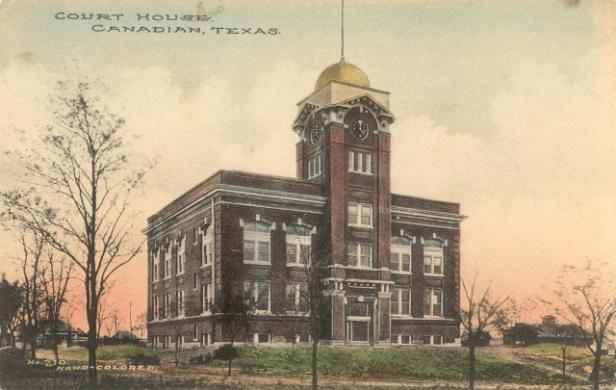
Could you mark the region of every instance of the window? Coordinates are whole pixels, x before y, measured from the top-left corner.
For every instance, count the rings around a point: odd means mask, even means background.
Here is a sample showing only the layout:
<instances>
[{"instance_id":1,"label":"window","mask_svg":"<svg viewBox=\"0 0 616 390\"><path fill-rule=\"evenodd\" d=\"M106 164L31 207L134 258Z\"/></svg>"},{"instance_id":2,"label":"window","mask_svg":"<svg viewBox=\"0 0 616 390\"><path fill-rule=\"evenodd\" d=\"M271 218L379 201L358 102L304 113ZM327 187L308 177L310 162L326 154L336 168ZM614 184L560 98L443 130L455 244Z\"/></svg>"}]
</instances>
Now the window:
<instances>
[{"instance_id":1,"label":"window","mask_svg":"<svg viewBox=\"0 0 616 390\"><path fill-rule=\"evenodd\" d=\"M287 285L286 290L286 310L294 312L302 312L304 313L308 311L308 286L304 284L296 283L292 283Z\"/></svg>"},{"instance_id":2,"label":"window","mask_svg":"<svg viewBox=\"0 0 616 390\"><path fill-rule=\"evenodd\" d=\"M271 312L270 291L270 285L269 281L248 281L244 283L244 290L246 299L252 304L254 304L255 310L259 312Z\"/></svg>"},{"instance_id":3,"label":"window","mask_svg":"<svg viewBox=\"0 0 616 390\"><path fill-rule=\"evenodd\" d=\"M193 288L195 291L198 287L198 275L199 274L195 273L193 275Z\"/></svg>"},{"instance_id":4,"label":"window","mask_svg":"<svg viewBox=\"0 0 616 390\"><path fill-rule=\"evenodd\" d=\"M367 227L372 227L372 206L365 204L349 203L347 211L348 219L348 226Z\"/></svg>"},{"instance_id":5,"label":"window","mask_svg":"<svg viewBox=\"0 0 616 390\"><path fill-rule=\"evenodd\" d=\"M152 305L153 307L153 317L155 320L159 319L159 318L160 312L159 314L160 306L159 298L158 296L154 296Z\"/></svg>"},{"instance_id":6,"label":"window","mask_svg":"<svg viewBox=\"0 0 616 390\"><path fill-rule=\"evenodd\" d=\"M210 284L201 284L201 292L200 296L201 302L201 313L205 313L209 312L210 308L211 294Z\"/></svg>"},{"instance_id":7,"label":"window","mask_svg":"<svg viewBox=\"0 0 616 390\"><path fill-rule=\"evenodd\" d=\"M163 296L163 310L162 317L165 318L170 316L171 302L171 295L172 294L168 293Z\"/></svg>"},{"instance_id":8,"label":"window","mask_svg":"<svg viewBox=\"0 0 616 390\"><path fill-rule=\"evenodd\" d=\"M177 317L184 316L184 290L177 290L176 293L176 313Z\"/></svg>"},{"instance_id":9,"label":"window","mask_svg":"<svg viewBox=\"0 0 616 390\"><path fill-rule=\"evenodd\" d=\"M392 343L395 344L404 345L408 345L412 344L412 336L408 334L392 334Z\"/></svg>"},{"instance_id":10,"label":"window","mask_svg":"<svg viewBox=\"0 0 616 390\"><path fill-rule=\"evenodd\" d=\"M321 175L322 171L322 156L323 155L319 154L314 157L308 160L308 179L311 179L320 175Z\"/></svg>"},{"instance_id":11,"label":"window","mask_svg":"<svg viewBox=\"0 0 616 390\"><path fill-rule=\"evenodd\" d=\"M270 225L262 222L250 222L245 224L244 229L244 239L243 243L244 263L270 264Z\"/></svg>"},{"instance_id":12,"label":"window","mask_svg":"<svg viewBox=\"0 0 616 390\"><path fill-rule=\"evenodd\" d=\"M392 272L405 273L411 273L411 246L412 242L410 238L404 237L394 237L391 239L390 262L390 268Z\"/></svg>"},{"instance_id":13,"label":"window","mask_svg":"<svg viewBox=\"0 0 616 390\"><path fill-rule=\"evenodd\" d=\"M193 324L193 341L197 341L198 339L198 326L195 322L195 324Z\"/></svg>"},{"instance_id":14,"label":"window","mask_svg":"<svg viewBox=\"0 0 616 390\"><path fill-rule=\"evenodd\" d=\"M443 336L441 335L431 335L430 338L430 344L435 345L442 345L443 343Z\"/></svg>"},{"instance_id":15,"label":"window","mask_svg":"<svg viewBox=\"0 0 616 390\"><path fill-rule=\"evenodd\" d=\"M312 230L310 227L303 225L292 225L287 228L286 245L286 257L287 265L297 265L302 266L310 264L311 248L311 234Z\"/></svg>"},{"instance_id":16,"label":"window","mask_svg":"<svg viewBox=\"0 0 616 390\"><path fill-rule=\"evenodd\" d=\"M185 234L179 241L177 249L176 264L176 274L180 275L184 273L185 267L185 247L186 239Z\"/></svg>"},{"instance_id":17,"label":"window","mask_svg":"<svg viewBox=\"0 0 616 390\"><path fill-rule=\"evenodd\" d=\"M247 338L246 342L251 342L255 344L270 343L271 341L271 334L259 333L253 333L255 334L250 334Z\"/></svg>"},{"instance_id":18,"label":"window","mask_svg":"<svg viewBox=\"0 0 616 390\"><path fill-rule=\"evenodd\" d=\"M169 278L171 275L170 269L172 253L172 245L168 243L167 247L167 251L163 253L163 278Z\"/></svg>"},{"instance_id":19,"label":"window","mask_svg":"<svg viewBox=\"0 0 616 390\"><path fill-rule=\"evenodd\" d=\"M200 346L202 347L210 344L210 337L209 333L201 333Z\"/></svg>"},{"instance_id":20,"label":"window","mask_svg":"<svg viewBox=\"0 0 616 390\"><path fill-rule=\"evenodd\" d=\"M153 251L151 256L152 266L152 281L155 282L159 280L159 265L160 259L158 250Z\"/></svg>"},{"instance_id":21,"label":"window","mask_svg":"<svg viewBox=\"0 0 616 390\"><path fill-rule=\"evenodd\" d=\"M372 245L368 244L360 243L349 243L347 249L348 261L348 265L352 267L367 268L372 268Z\"/></svg>"},{"instance_id":22,"label":"window","mask_svg":"<svg viewBox=\"0 0 616 390\"><path fill-rule=\"evenodd\" d=\"M208 228L203 231L202 235L201 256L201 266L203 267L212 264L213 260L213 251L214 247L213 242L213 233L212 229Z\"/></svg>"},{"instance_id":23,"label":"window","mask_svg":"<svg viewBox=\"0 0 616 390\"><path fill-rule=\"evenodd\" d=\"M349 167L348 171L351 172L365 174L372 174L371 154L369 153L354 151L349 151L349 159L348 163Z\"/></svg>"},{"instance_id":24,"label":"window","mask_svg":"<svg viewBox=\"0 0 616 390\"><path fill-rule=\"evenodd\" d=\"M392 289L391 302L391 315L400 315L409 316L411 313L411 308L410 289Z\"/></svg>"},{"instance_id":25,"label":"window","mask_svg":"<svg viewBox=\"0 0 616 390\"><path fill-rule=\"evenodd\" d=\"M443 245L442 241L438 240L430 239L426 239L424 242L424 274L429 275L444 276Z\"/></svg>"},{"instance_id":26,"label":"window","mask_svg":"<svg viewBox=\"0 0 616 390\"><path fill-rule=\"evenodd\" d=\"M442 290L438 289L429 288L424 290L424 316L442 317L443 313L443 295Z\"/></svg>"}]
</instances>

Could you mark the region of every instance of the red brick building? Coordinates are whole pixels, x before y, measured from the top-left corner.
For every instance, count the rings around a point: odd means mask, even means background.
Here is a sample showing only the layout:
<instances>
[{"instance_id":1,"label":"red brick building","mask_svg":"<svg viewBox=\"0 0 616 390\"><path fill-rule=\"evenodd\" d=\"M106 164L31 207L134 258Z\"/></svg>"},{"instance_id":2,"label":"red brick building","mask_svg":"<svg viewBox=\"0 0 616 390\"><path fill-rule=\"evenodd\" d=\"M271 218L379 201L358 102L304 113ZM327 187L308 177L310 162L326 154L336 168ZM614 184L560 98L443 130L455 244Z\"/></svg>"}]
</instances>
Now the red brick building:
<instances>
[{"instance_id":1,"label":"red brick building","mask_svg":"<svg viewBox=\"0 0 616 390\"><path fill-rule=\"evenodd\" d=\"M224 342L224 335L211 310L211 302L219 302L231 294L244 293L256 302L256 310L244 340L257 343L308 341L308 323L302 291L307 287L304 262L319 254L327 262L327 278L334 293L323 328L324 343L407 344L415 343L434 344L451 343L459 336L460 252L460 224L463 219L458 204L390 193L390 126L395 120L389 109L389 93L371 88L366 74L355 66L342 61L325 69L317 81L315 90L298 104L298 114L292 128L299 137L296 149L296 179L232 171L220 171L190 190L148 219L148 332L150 341L157 346L170 346L177 341L184 346Z\"/></svg>"}]
</instances>

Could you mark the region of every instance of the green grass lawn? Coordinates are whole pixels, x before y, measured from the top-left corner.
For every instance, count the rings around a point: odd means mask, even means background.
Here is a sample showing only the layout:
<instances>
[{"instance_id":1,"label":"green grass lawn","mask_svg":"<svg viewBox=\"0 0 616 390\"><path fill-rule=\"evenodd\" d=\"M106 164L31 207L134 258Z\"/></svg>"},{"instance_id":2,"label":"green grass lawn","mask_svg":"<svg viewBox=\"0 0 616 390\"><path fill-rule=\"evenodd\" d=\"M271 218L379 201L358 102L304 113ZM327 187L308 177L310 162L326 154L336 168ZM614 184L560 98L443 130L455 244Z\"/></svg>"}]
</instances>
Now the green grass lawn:
<instances>
[{"instance_id":1,"label":"green grass lawn","mask_svg":"<svg viewBox=\"0 0 616 390\"><path fill-rule=\"evenodd\" d=\"M514 350L518 355L546 361L550 361L556 364L560 364L562 357L562 352L560 344L543 343L534 345L515 347ZM590 372L593 362L593 357L588 348L579 346L568 346L566 351L567 359L567 364L584 370ZM616 359L612 356L602 356L602 363L601 376L605 379L611 379L615 377L616 371Z\"/></svg>"},{"instance_id":2,"label":"green grass lawn","mask_svg":"<svg viewBox=\"0 0 616 390\"><path fill-rule=\"evenodd\" d=\"M405 378L452 380L464 381L467 377L468 365L467 349L431 348L372 348L350 347L337 348L321 347L319 351L318 370L321 375L368 379ZM240 355L233 364L243 369L285 375L310 375L310 348L302 347L293 349L289 347L274 348L262 347L240 348ZM490 355L479 352L477 362L477 379L499 382L533 383L544 384L554 383L553 378L546 372ZM214 364L225 365L220 360Z\"/></svg>"},{"instance_id":3,"label":"green grass lawn","mask_svg":"<svg viewBox=\"0 0 616 390\"><path fill-rule=\"evenodd\" d=\"M155 349L141 346L127 345L109 345L105 346L101 346L97 348L97 359L102 360L118 360L141 359L146 358L155 359L159 357L159 352ZM71 360L87 361L88 357L88 350L82 347L74 347L60 350L61 359L73 361Z\"/></svg>"}]
</instances>

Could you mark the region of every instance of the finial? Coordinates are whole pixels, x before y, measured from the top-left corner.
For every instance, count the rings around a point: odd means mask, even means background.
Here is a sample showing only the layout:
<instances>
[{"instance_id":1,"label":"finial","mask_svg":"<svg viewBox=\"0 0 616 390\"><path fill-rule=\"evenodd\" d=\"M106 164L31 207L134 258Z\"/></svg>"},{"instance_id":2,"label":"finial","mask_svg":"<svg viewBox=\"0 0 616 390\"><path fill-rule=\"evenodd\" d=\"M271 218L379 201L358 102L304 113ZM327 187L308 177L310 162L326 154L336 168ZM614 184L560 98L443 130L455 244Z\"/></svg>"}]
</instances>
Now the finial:
<instances>
[{"instance_id":1,"label":"finial","mask_svg":"<svg viewBox=\"0 0 616 390\"><path fill-rule=\"evenodd\" d=\"M344 0L341 0L341 62L344 62Z\"/></svg>"}]
</instances>

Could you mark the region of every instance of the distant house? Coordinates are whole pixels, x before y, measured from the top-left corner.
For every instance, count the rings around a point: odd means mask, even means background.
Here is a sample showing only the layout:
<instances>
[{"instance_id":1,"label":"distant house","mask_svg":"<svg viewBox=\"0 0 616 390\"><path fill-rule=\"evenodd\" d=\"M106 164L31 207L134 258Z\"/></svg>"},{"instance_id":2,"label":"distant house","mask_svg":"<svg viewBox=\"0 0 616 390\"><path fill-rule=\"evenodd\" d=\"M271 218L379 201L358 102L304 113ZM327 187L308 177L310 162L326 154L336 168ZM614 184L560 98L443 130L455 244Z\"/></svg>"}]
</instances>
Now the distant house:
<instances>
[{"instance_id":1,"label":"distant house","mask_svg":"<svg viewBox=\"0 0 616 390\"><path fill-rule=\"evenodd\" d=\"M56 326L56 342L59 344L63 344L69 346L73 344L86 339L87 335L84 331L79 328L73 327L69 324L60 320ZM53 329L50 323L44 322L42 325L42 330L38 338L42 345L50 346L53 342Z\"/></svg>"},{"instance_id":2,"label":"distant house","mask_svg":"<svg viewBox=\"0 0 616 390\"><path fill-rule=\"evenodd\" d=\"M526 345L540 343L564 343L572 345L585 345L585 340L582 332L576 325L570 324L559 324L554 316L547 315L542 318L541 324L534 324L518 323L503 332L503 338L504 344L513 345L520 344Z\"/></svg>"}]
</instances>

